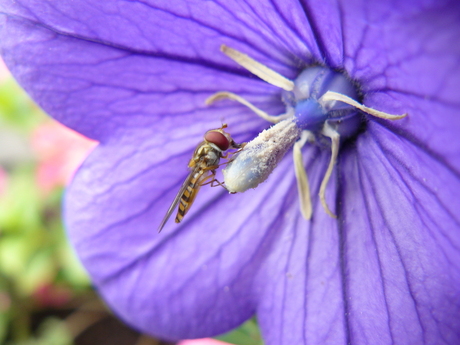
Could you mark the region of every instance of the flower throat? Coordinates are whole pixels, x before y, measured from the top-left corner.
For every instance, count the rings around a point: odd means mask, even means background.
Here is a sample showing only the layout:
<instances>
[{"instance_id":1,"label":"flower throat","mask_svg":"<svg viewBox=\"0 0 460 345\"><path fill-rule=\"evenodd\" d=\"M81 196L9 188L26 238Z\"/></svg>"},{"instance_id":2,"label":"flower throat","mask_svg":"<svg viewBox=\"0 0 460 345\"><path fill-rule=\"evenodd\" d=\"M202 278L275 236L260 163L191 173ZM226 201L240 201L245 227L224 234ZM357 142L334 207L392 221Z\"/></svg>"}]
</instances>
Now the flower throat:
<instances>
[{"instance_id":1,"label":"flower throat","mask_svg":"<svg viewBox=\"0 0 460 345\"><path fill-rule=\"evenodd\" d=\"M320 201L326 213L335 219L336 217L327 204L325 196L326 188L336 162L341 140L356 136L362 127L365 114L389 120L397 120L403 118L408 114L392 115L365 106L358 102L357 88L351 80L342 74L323 66L314 66L304 69L294 81L290 80L235 49L222 45L221 51L241 66L267 82L282 89L282 99L286 105L286 113L276 116L270 115L236 94L228 92L218 92L206 100L207 105L222 99L229 99L243 104L265 120L275 124L246 145L242 151L223 170L226 187L231 193L242 192L256 187L267 179L287 151L293 146L293 158L299 193L300 209L304 219L311 219L312 207L309 184L302 158L301 149L308 142L321 144L330 139L331 157L319 191Z\"/></svg>"}]
</instances>

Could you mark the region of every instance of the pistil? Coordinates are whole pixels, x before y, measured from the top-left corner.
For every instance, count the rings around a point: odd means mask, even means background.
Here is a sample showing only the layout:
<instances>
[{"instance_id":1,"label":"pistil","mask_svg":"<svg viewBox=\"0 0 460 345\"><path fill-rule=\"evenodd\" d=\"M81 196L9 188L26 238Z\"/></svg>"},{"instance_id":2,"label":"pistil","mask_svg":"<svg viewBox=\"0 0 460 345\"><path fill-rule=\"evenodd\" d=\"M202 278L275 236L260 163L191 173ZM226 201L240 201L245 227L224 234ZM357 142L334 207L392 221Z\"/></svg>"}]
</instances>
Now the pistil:
<instances>
[{"instance_id":1,"label":"pistil","mask_svg":"<svg viewBox=\"0 0 460 345\"><path fill-rule=\"evenodd\" d=\"M304 69L294 81L290 80L235 49L222 45L221 51L240 65L267 82L284 90L282 95L286 105L286 113L277 116L271 115L255 106L243 98L233 93L225 91L219 92L208 98L206 103L211 104L217 100L228 99L239 102L267 121L276 124L245 145L244 149L229 163L223 171L226 187L232 193L245 191L256 187L267 179L289 148L293 146L293 157L298 189L301 214L306 219L310 219L312 212L309 183L302 158L301 150L305 143L324 137L331 139L331 158L319 189L320 201L326 213L335 219L336 217L327 204L325 195L328 184L338 157L341 139L357 135L363 119L363 113L387 120L396 120L404 118L407 114L393 115L367 107L357 101L358 93L354 83L344 75L325 67L315 66Z\"/></svg>"}]
</instances>

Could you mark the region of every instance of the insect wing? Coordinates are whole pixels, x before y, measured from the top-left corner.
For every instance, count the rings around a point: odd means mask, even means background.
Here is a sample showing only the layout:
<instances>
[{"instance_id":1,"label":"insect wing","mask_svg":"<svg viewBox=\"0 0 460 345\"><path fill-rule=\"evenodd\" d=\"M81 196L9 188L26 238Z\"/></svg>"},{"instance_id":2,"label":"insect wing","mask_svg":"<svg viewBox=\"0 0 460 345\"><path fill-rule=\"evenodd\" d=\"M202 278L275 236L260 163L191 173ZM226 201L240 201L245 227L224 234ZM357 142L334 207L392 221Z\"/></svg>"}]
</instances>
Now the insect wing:
<instances>
[{"instance_id":1,"label":"insect wing","mask_svg":"<svg viewBox=\"0 0 460 345\"><path fill-rule=\"evenodd\" d=\"M201 170L196 173L190 180L189 187L185 189L180 202L178 211L175 222L179 223L186 214L191 207L203 183L211 176L206 173L208 171Z\"/></svg>"},{"instance_id":2,"label":"insect wing","mask_svg":"<svg viewBox=\"0 0 460 345\"><path fill-rule=\"evenodd\" d=\"M188 186L191 180L198 170L198 168L196 168L192 170L184 181L181 187L174 200L170 206L168 210L159 227L158 232L161 232L162 229L166 223L169 219L171 215L180 201L182 196L184 192Z\"/></svg>"}]
</instances>

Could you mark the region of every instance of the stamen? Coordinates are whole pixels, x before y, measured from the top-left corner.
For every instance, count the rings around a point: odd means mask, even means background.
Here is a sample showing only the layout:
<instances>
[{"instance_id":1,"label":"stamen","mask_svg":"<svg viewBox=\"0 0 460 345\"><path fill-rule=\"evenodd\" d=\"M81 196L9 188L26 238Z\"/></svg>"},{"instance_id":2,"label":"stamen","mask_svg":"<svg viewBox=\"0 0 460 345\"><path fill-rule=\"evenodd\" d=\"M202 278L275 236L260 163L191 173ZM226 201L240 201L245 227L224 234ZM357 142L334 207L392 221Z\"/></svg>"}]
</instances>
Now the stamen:
<instances>
[{"instance_id":1,"label":"stamen","mask_svg":"<svg viewBox=\"0 0 460 345\"><path fill-rule=\"evenodd\" d=\"M300 208L301 213L305 220L310 220L312 213L312 208L309 183L306 171L303 163L301 149L307 141L314 137L312 133L308 131L302 131L300 139L294 144L293 151L293 155L295 171L299 196Z\"/></svg>"},{"instance_id":2,"label":"stamen","mask_svg":"<svg viewBox=\"0 0 460 345\"><path fill-rule=\"evenodd\" d=\"M365 106L359 103L353 99L349 97L339 93L331 91L327 91L319 100L319 103L323 103L327 101L340 101L353 106L366 113L373 116L384 119L391 120L396 120L401 119L407 116L407 114L398 115L394 115L379 111Z\"/></svg>"},{"instance_id":3,"label":"stamen","mask_svg":"<svg viewBox=\"0 0 460 345\"><path fill-rule=\"evenodd\" d=\"M299 196L300 208L303 218L310 220L312 213L312 208L308 178L303 163L301 149L308 140L316 135L322 135L331 139L331 157L319 190L320 201L326 213L333 218L338 218L327 205L325 192L338 157L340 138L348 138L359 134L362 118L352 107L372 116L388 120L396 120L404 118L408 114L396 115L390 114L367 107L356 101L357 95L356 87L345 75L321 66L308 67L293 81L288 79L253 59L247 55L225 45L221 45L221 51L241 66L265 81L289 92L283 93L283 100L286 105L286 113L278 116L273 116L258 108L243 98L230 92L218 92L207 99L205 104L210 104L218 100L225 99L236 101L250 109L265 120L275 124L249 143L235 155L223 171L226 187L232 193L242 192L256 187L267 179L289 148L293 145L293 158ZM323 90L330 90L321 96Z\"/></svg>"},{"instance_id":4,"label":"stamen","mask_svg":"<svg viewBox=\"0 0 460 345\"><path fill-rule=\"evenodd\" d=\"M234 157L227 165L223 172L225 184L230 193L240 193L252 188L256 188L259 184L263 182L268 178L289 149L294 145L301 133L301 129L299 129L294 121L289 119L282 121L263 131L254 139L247 143L243 150Z\"/></svg>"},{"instance_id":5,"label":"stamen","mask_svg":"<svg viewBox=\"0 0 460 345\"><path fill-rule=\"evenodd\" d=\"M287 91L292 91L294 88L294 82L288 79L276 72L262 64L256 61L247 55L225 45L221 45L221 51L237 63L249 71L265 81L273 85L283 89Z\"/></svg>"},{"instance_id":6,"label":"stamen","mask_svg":"<svg viewBox=\"0 0 460 345\"><path fill-rule=\"evenodd\" d=\"M326 202L325 195L326 188L329 180L331 176L333 168L336 162L338 154L340 141L340 135L326 122L321 133L325 136L331 138L331 156L329 164L326 172L321 184L319 194L321 203L327 214L333 218L338 218L329 208Z\"/></svg>"},{"instance_id":7,"label":"stamen","mask_svg":"<svg viewBox=\"0 0 460 345\"><path fill-rule=\"evenodd\" d=\"M259 116L265 120L272 123L277 123L292 116L292 114L284 114L277 116L270 115L255 106L243 98L233 93L224 91L222 92L218 92L208 98L205 102L208 106L216 101L224 99L228 99L236 101L244 105L250 109L254 112Z\"/></svg>"}]
</instances>

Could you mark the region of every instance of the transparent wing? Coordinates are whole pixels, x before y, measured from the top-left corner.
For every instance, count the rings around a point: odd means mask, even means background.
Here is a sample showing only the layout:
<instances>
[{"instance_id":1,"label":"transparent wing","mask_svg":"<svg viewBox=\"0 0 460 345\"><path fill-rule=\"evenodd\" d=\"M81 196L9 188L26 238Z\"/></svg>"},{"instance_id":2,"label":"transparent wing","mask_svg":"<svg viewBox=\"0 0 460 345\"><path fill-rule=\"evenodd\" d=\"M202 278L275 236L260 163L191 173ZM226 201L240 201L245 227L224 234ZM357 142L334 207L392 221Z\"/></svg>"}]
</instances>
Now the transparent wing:
<instances>
[{"instance_id":1,"label":"transparent wing","mask_svg":"<svg viewBox=\"0 0 460 345\"><path fill-rule=\"evenodd\" d=\"M202 171L201 174L196 174L198 175L195 180L195 176L190 179L190 183L193 187L189 192L186 203L180 203L178 213L176 219L176 223L179 223L182 219L187 213L191 207L203 183L213 175L208 175L210 171ZM184 190L185 196L188 191Z\"/></svg>"},{"instance_id":2,"label":"transparent wing","mask_svg":"<svg viewBox=\"0 0 460 345\"><path fill-rule=\"evenodd\" d=\"M162 229L174 211L178 204L185 190L198 169L196 166L194 169L190 171L189 175L187 177L184 181L181 187L174 200L170 206L158 229L158 232L161 232Z\"/></svg>"}]
</instances>

